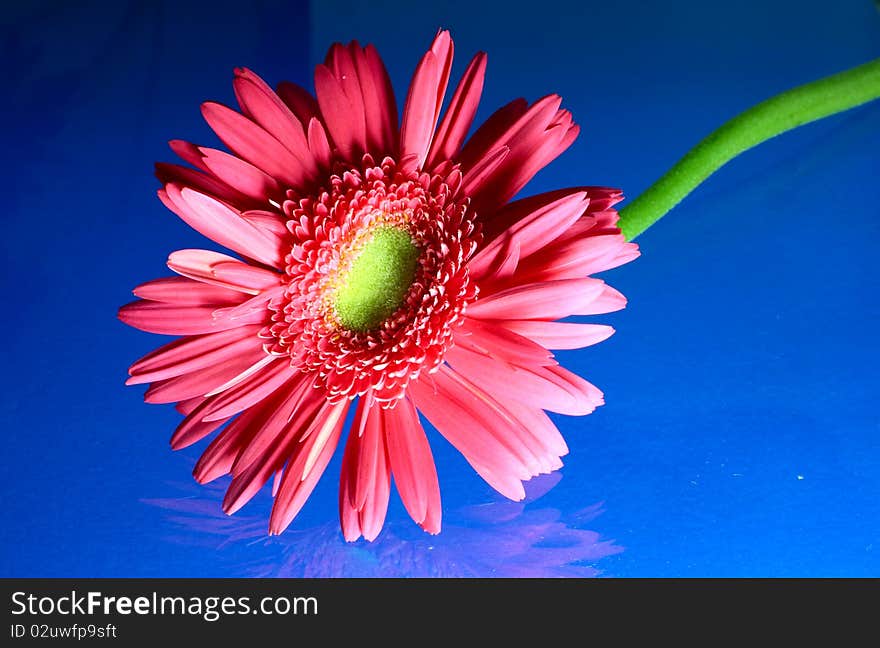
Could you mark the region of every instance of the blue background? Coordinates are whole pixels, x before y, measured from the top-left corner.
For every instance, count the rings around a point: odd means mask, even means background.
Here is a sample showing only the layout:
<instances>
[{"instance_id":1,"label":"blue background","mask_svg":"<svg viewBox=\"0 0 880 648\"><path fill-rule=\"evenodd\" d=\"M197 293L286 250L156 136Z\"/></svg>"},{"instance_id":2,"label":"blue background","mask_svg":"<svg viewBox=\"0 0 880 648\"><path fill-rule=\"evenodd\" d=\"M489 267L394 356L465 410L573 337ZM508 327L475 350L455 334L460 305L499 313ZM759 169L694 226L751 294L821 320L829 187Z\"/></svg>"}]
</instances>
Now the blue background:
<instances>
[{"instance_id":1,"label":"blue background","mask_svg":"<svg viewBox=\"0 0 880 648\"><path fill-rule=\"evenodd\" d=\"M337 457L292 529L277 539L264 537L269 495L261 496L231 519L219 512L221 489L194 485L188 474L203 445L173 454L166 443L179 418L172 408L143 405L141 388L123 387L127 365L162 341L121 325L114 315L135 284L164 274L167 252L206 243L155 200L152 161L172 158L164 143L174 137L215 144L197 109L204 98L232 102L231 69L249 65L272 83L287 78L310 86L310 71L332 40L374 42L385 57L401 101L412 69L438 26L451 27L456 46L455 76L478 48L490 52L489 73L479 118L513 97L559 92L583 129L576 144L527 188L527 193L583 183L618 186L634 197L702 136L730 116L778 91L880 56L880 15L870 0L707 3L698 0L665 2L451 3L444 9L408 2L299 4L274 0L255 3L121 2L3 4L2 53L4 61L3 248L0 403L3 418L0 576L435 575L815 576L880 574L880 418L877 411L878 293L880 102L792 132L733 161L639 240L643 256L604 277L630 298L627 310L601 319L617 327L617 335L595 348L561 354L563 362L602 388L608 404L587 418L555 417L572 448L560 475L535 480L523 505L505 502L487 487L437 434L431 435L443 490L445 532L433 538L416 529L394 495L386 528L377 543L344 544L336 520Z\"/></svg>"}]
</instances>

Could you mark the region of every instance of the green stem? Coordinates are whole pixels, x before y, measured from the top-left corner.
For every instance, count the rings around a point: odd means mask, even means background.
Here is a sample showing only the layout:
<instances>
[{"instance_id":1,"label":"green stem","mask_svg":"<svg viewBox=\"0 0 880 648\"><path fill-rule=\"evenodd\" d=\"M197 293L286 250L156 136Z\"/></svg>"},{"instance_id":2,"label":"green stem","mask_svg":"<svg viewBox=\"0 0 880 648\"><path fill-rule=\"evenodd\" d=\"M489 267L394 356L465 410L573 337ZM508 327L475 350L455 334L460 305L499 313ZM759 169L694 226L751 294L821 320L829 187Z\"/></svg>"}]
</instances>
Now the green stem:
<instances>
[{"instance_id":1,"label":"green stem","mask_svg":"<svg viewBox=\"0 0 880 648\"><path fill-rule=\"evenodd\" d=\"M789 90L762 102L731 119L700 142L649 188L621 210L620 227L627 240L634 239L673 208L694 189L720 167L741 153L775 136L799 126L854 107L880 97L880 58L859 66Z\"/></svg>"}]
</instances>

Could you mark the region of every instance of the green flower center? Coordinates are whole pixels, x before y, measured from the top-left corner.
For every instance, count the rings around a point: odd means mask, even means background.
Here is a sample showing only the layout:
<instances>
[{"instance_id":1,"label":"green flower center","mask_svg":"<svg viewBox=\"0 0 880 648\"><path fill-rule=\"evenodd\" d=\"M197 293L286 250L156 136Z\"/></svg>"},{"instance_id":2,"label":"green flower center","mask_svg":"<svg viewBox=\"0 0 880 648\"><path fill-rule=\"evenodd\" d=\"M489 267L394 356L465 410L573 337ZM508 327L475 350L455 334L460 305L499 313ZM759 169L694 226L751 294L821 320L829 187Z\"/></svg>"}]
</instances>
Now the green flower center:
<instances>
[{"instance_id":1,"label":"green flower center","mask_svg":"<svg viewBox=\"0 0 880 648\"><path fill-rule=\"evenodd\" d=\"M375 230L347 271L340 277L333 301L333 308L340 324L346 329L356 331L366 331L377 327L397 310L402 303L413 281L418 262L420 251L406 230L391 226L381 226Z\"/></svg>"}]
</instances>

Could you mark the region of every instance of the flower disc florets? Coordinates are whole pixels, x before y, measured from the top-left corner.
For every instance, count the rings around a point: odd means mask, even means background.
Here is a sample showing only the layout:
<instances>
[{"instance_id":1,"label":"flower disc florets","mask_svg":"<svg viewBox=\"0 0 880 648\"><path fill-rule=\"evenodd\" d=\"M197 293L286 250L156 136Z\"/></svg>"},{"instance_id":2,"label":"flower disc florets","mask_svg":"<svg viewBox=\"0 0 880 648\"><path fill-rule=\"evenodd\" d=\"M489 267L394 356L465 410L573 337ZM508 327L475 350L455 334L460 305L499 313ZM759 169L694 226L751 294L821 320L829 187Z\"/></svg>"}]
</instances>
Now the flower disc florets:
<instances>
[{"instance_id":1,"label":"flower disc florets","mask_svg":"<svg viewBox=\"0 0 880 648\"><path fill-rule=\"evenodd\" d=\"M274 355L289 355L292 367L316 374L315 386L325 388L330 402L362 395L372 388L375 399L389 407L402 397L409 382L439 366L467 304L477 295L464 263L476 248L478 235L466 198L460 193L461 174L451 166L441 174L406 172L389 157L377 165L370 156L364 156L361 168L336 169L327 186L306 197L290 192L282 206L294 244L286 259L284 297L271 304L272 323L263 334L271 340L266 347Z\"/></svg>"}]
</instances>

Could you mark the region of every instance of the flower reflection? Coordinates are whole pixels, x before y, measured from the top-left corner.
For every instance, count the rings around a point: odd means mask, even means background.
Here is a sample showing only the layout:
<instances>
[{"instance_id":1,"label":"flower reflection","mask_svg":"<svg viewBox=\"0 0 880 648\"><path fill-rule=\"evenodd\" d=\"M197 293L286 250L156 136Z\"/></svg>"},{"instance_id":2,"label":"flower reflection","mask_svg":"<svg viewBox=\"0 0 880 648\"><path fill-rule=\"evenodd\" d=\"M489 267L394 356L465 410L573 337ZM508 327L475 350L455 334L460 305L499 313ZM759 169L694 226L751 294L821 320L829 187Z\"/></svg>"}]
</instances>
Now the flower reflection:
<instances>
[{"instance_id":1,"label":"flower reflection","mask_svg":"<svg viewBox=\"0 0 880 648\"><path fill-rule=\"evenodd\" d=\"M309 528L289 529L280 536L266 537L263 515L227 517L217 506L215 489L221 493L223 485L199 489L193 484L179 486L182 496L144 501L165 510L174 532L168 541L214 549L232 575L261 577L593 577L603 574L599 561L624 550L612 540L602 539L599 533L584 527L602 513L601 503L567 513L535 503L561 478L558 473L535 480L524 502L494 501L449 511L442 536L424 536L404 516L391 516L385 533L373 542L345 543L335 522Z\"/></svg>"}]
</instances>

